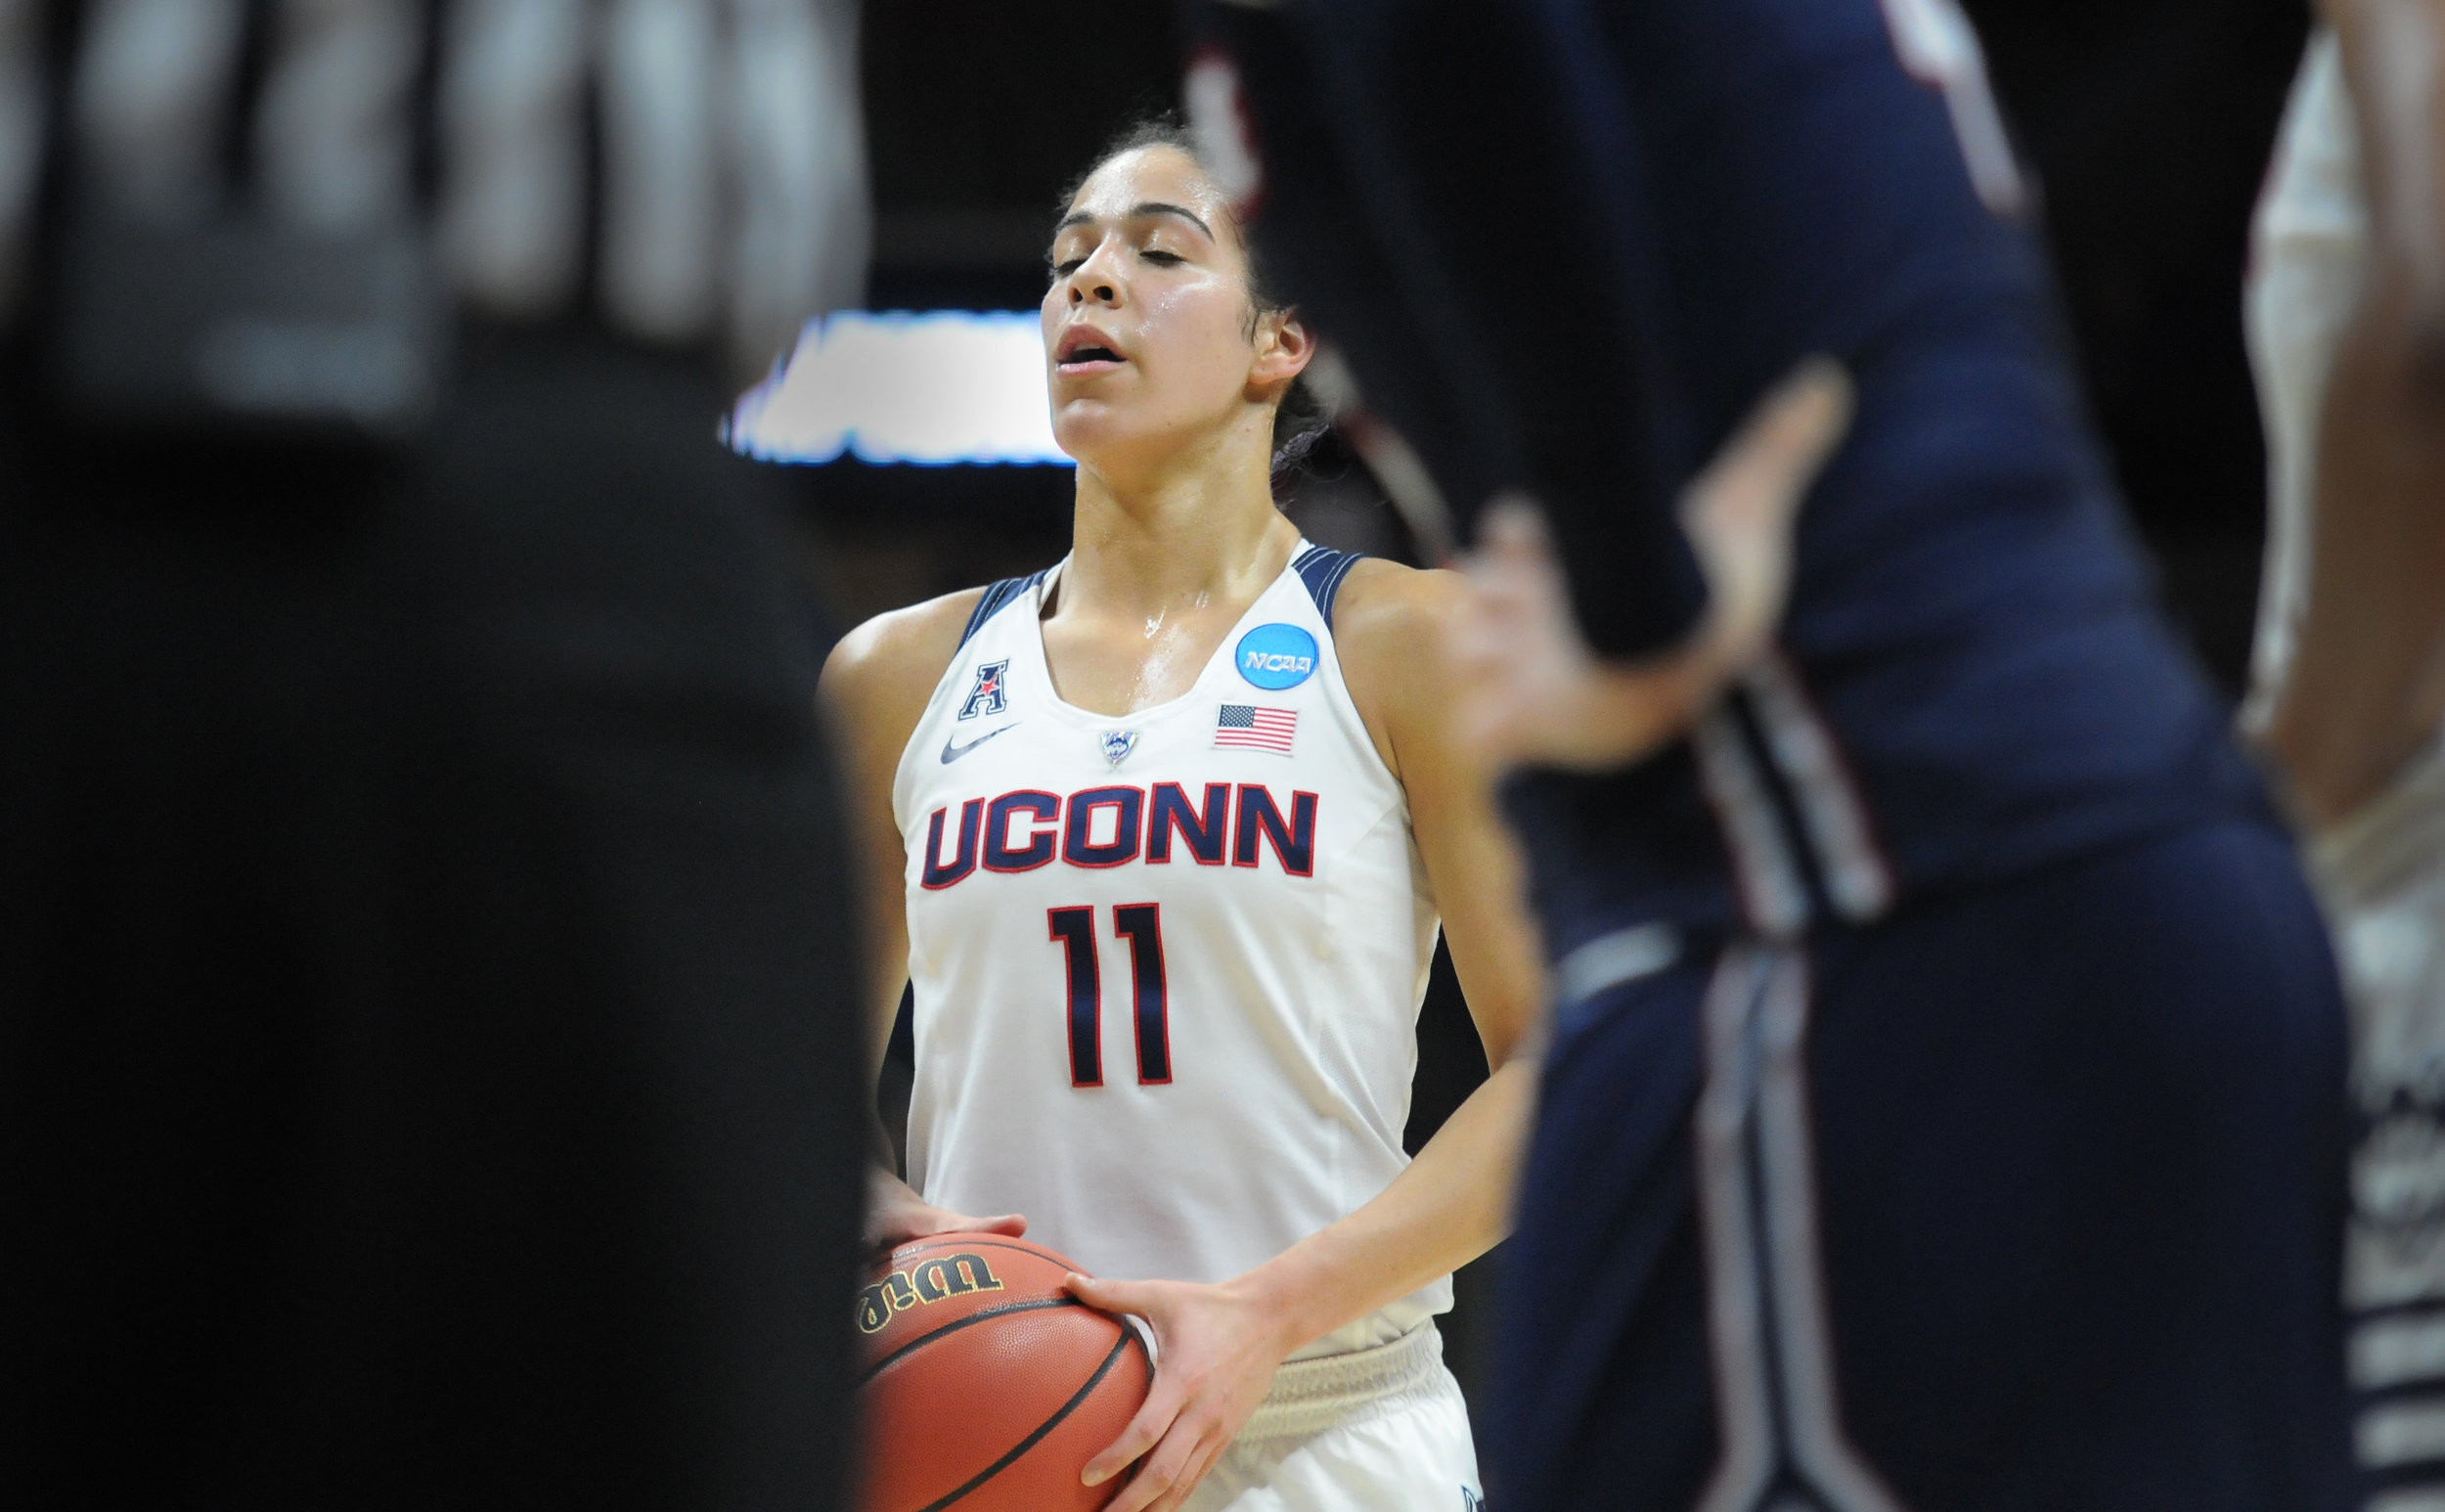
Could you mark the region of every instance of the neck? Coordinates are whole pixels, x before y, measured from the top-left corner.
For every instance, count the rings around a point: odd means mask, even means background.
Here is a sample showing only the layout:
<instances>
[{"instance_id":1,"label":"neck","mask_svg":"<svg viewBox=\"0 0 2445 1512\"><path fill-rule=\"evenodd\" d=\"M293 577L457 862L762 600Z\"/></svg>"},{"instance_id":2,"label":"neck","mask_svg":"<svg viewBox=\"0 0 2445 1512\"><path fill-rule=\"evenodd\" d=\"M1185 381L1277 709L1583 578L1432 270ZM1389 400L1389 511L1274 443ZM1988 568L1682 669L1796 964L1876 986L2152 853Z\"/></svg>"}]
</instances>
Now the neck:
<instances>
[{"instance_id":1,"label":"neck","mask_svg":"<svg viewBox=\"0 0 2445 1512\"><path fill-rule=\"evenodd\" d=\"M1072 556L1061 581L1063 606L1149 619L1177 609L1249 602L1278 575L1297 540L1297 529L1275 510L1270 492L1269 418L1252 436L1229 435L1163 467L1129 476L1082 463L1078 470Z\"/></svg>"}]
</instances>

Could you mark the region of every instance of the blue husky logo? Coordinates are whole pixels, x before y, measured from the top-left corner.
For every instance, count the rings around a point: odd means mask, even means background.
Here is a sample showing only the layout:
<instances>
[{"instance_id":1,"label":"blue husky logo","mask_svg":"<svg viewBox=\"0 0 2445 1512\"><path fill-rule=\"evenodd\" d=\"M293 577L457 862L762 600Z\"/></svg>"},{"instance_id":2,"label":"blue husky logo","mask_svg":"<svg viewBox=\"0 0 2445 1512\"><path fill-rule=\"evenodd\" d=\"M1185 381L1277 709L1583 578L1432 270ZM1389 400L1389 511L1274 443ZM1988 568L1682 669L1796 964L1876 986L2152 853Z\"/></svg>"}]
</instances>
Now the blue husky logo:
<instances>
[{"instance_id":1,"label":"blue husky logo","mask_svg":"<svg viewBox=\"0 0 2445 1512\"><path fill-rule=\"evenodd\" d=\"M1110 766L1117 768L1133 751L1137 739L1137 734L1134 731L1108 731L1101 734L1100 742L1102 751Z\"/></svg>"},{"instance_id":2,"label":"blue husky logo","mask_svg":"<svg viewBox=\"0 0 2445 1512\"><path fill-rule=\"evenodd\" d=\"M956 718L964 721L983 715L999 715L1006 709L1004 683L1008 660L1004 660L978 666L975 682Z\"/></svg>"}]
</instances>

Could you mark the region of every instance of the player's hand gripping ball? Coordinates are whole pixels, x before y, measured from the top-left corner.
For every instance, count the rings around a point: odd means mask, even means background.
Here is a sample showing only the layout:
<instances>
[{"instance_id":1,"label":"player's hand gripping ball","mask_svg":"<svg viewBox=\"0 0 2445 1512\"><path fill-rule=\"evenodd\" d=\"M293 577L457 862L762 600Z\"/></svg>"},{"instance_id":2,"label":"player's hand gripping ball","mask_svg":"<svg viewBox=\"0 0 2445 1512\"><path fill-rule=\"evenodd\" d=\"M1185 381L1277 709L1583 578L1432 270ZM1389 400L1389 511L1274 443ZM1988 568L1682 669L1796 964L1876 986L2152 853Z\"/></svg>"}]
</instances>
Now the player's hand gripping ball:
<instances>
[{"instance_id":1,"label":"player's hand gripping ball","mask_svg":"<svg viewBox=\"0 0 2445 1512\"><path fill-rule=\"evenodd\" d=\"M1144 1401L1151 1382L1151 1362L1134 1327L1067 1294L1063 1278L1079 1268L1055 1252L1017 1239L983 1233L950 1233L909 1242L875 1265L857 1302L864 1363L859 1394L865 1465L864 1512L1090 1512L1117 1495L1127 1477L1089 1489L1079 1479L1088 1460L1116 1439Z\"/></svg>"}]
</instances>

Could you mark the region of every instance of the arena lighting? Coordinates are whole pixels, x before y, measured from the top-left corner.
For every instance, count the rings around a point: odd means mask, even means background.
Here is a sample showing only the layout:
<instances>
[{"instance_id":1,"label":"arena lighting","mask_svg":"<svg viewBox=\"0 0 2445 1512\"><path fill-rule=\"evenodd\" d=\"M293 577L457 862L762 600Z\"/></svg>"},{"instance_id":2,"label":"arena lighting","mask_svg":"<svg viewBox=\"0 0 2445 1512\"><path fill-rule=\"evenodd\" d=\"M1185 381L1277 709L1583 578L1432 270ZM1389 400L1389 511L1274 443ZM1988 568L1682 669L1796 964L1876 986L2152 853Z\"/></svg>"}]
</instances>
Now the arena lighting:
<instances>
[{"instance_id":1,"label":"arena lighting","mask_svg":"<svg viewBox=\"0 0 2445 1512\"><path fill-rule=\"evenodd\" d=\"M1049 424L1044 348L1034 312L840 312L807 324L792 354L774 376L739 399L724 429L732 449L758 460L804 465L826 464L846 454L867 464L1072 464L1055 444Z\"/></svg>"}]
</instances>

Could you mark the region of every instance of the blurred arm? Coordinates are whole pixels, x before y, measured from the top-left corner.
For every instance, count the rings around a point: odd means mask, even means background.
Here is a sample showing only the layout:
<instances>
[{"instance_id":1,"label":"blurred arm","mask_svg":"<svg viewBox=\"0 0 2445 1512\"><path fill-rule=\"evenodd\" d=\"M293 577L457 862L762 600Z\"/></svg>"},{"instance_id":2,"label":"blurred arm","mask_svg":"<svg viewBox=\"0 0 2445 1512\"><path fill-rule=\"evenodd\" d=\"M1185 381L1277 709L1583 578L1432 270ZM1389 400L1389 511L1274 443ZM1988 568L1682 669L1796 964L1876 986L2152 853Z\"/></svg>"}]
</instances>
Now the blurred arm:
<instances>
[{"instance_id":1,"label":"blurred arm","mask_svg":"<svg viewBox=\"0 0 2445 1512\"><path fill-rule=\"evenodd\" d=\"M871 1100L902 993L909 981L906 911L906 853L892 799L899 760L947 666L982 590L967 590L871 619L841 640L827 660L819 690L822 710L844 754L848 825L864 897L867 977L873 996L865 1088ZM878 1161L873 1171L868 1222L869 1239L880 1246L931 1232L978 1229L1019 1234L1026 1223L1014 1216L980 1220L929 1207ZM878 1156L891 1148L876 1117L872 1123Z\"/></svg>"},{"instance_id":2,"label":"blurred arm","mask_svg":"<svg viewBox=\"0 0 2445 1512\"><path fill-rule=\"evenodd\" d=\"M1681 735L1772 643L1789 592L1794 523L1810 484L1848 429L1852 387L1839 365L1812 359L1770 392L1685 493L1680 515L1706 574L1709 607L1693 633L1666 653L1634 660L1597 658L1565 609L1563 568L1537 510L1521 503L1504 504L1489 514L1482 549L1469 562L1470 589L1445 621L1460 679L1451 701L1451 720L1477 760L1494 771L1525 763L1592 773L1630 764Z\"/></svg>"},{"instance_id":3,"label":"blurred arm","mask_svg":"<svg viewBox=\"0 0 2445 1512\"><path fill-rule=\"evenodd\" d=\"M2378 790L2445 716L2445 0L2327 0L2323 10L2337 29L2360 130L2372 233L2372 260L2361 303L2336 349L2319 435L2312 575L2295 662L2269 718L2265 743L2286 770L2304 818L2316 827L2332 824Z\"/></svg>"},{"instance_id":4,"label":"blurred arm","mask_svg":"<svg viewBox=\"0 0 2445 1512\"><path fill-rule=\"evenodd\" d=\"M970 590L869 619L842 639L828 656L820 686L820 703L843 753L851 838L863 893L875 903L866 913L866 944L875 1017L870 1024L868 1078L877 1075L908 976L904 844L894 810L892 788L900 759L981 593Z\"/></svg>"}]
</instances>

